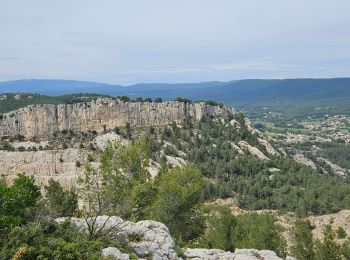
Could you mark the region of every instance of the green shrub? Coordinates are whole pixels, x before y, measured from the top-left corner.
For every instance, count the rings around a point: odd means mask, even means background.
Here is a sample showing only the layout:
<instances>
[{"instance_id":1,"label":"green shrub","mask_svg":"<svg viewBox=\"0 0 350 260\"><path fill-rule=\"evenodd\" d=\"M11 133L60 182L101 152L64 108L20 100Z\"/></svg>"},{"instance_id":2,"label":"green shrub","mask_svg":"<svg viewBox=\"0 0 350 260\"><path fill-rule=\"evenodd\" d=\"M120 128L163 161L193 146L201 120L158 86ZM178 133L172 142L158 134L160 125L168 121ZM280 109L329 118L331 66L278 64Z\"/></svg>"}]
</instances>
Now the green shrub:
<instances>
[{"instance_id":1,"label":"green shrub","mask_svg":"<svg viewBox=\"0 0 350 260\"><path fill-rule=\"evenodd\" d=\"M340 225L336 231L337 236L339 239L343 239L346 238L347 235L345 229L342 227Z\"/></svg>"},{"instance_id":2,"label":"green shrub","mask_svg":"<svg viewBox=\"0 0 350 260\"><path fill-rule=\"evenodd\" d=\"M50 179L47 186L45 186L46 196L45 196L48 202L49 213L53 217L69 216L73 216L76 214L78 207L78 197L76 192L74 188L68 189L70 190L64 191L61 185L56 181Z\"/></svg>"},{"instance_id":3,"label":"green shrub","mask_svg":"<svg viewBox=\"0 0 350 260\"><path fill-rule=\"evenodd\" d=\"M181 241L190 241L199 237L204 232L204 221L203 214L200 208L203 198L204 181L199 170L195 167L190 165L182 168L176 168L162 175L158 181L158 194L151 212L153 218L166 224L175 238L179 239Z\"/></svg>"}]
</instances>

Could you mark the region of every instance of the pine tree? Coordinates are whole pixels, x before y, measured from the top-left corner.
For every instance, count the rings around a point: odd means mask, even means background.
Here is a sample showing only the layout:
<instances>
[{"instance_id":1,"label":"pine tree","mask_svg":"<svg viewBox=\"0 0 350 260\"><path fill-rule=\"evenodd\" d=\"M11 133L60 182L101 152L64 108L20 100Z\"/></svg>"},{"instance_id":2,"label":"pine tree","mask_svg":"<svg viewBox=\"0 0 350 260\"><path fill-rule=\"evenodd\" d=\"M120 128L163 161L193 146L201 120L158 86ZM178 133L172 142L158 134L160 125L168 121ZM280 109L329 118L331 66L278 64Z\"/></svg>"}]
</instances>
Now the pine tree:
<instances>
[{"instance_id":1,"label":"pine tree","mask_svg":"<svg viewBox=\"0 0 350 260\"><path fill-rule=\"evenodd\" d=\"M299 260L311 260L315 259L315 256L314 243L311 230L312 228L311 223L307 220L303 220L301 219L296 221L293 232L294 244L291 250L293 255L294 256Z\"/></svg>"}]
</instances>

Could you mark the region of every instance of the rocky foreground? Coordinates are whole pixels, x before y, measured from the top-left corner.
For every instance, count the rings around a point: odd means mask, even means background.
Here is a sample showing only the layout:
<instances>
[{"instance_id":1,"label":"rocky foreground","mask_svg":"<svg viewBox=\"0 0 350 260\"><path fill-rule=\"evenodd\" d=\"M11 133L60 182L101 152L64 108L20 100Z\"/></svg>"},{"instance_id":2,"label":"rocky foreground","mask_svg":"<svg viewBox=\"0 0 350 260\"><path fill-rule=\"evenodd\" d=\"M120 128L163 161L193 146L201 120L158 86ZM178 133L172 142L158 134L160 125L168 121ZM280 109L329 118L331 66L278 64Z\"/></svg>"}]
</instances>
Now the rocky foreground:
<instances>
[{"instance_id":1,"label":"rocky foreground","mask_svg":"<svg viewBox=\"0 0 350 260\"><path fill-rule=\"evenodd\" d=\"M136 222L125 221L118 217L98 216L100 217L86 219L78 218L71 218L71 222L79 228L83 232L89 232L92 223L95 223L94 227L96 232L102 232L118 242L121 246L138 257L138 259L155 259L153 260L168 259L189 259L196 260L201 259L216 260L221 259L244 260L282 260L282 258L278 257L275 252L267 250L245 249L236 249L235 252L229 252L217 249L193 249L189 248L183 249L182 258L179 254L179 250L177 250L174 241L169 232L168 228L162 223L148 220ZM118 248L113 247L109 247L102 250L102 256L114 259L131 259L129 254L121 252ZM55 221L60 222L67 220L67 218L60 218ZM287 256L287 259L292 260L293 258Z\"/></svg>"}]
</instances>

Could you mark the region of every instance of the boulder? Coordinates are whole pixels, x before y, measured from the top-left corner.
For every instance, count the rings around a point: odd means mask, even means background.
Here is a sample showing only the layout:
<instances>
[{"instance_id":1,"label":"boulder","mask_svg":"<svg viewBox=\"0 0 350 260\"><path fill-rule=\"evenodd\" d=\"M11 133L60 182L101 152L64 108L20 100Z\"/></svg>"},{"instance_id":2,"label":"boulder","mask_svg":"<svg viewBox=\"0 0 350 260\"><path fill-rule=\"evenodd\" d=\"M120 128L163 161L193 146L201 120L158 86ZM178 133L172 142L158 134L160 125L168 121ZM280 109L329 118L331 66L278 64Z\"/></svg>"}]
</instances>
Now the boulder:
<instances>
[{"instance_id":1,"label":"boulder","mask_svg":"<svg viewBox=\"0 0 350 260\"><path fill-rule=\"evenodd\" d=\"M94 220L97 229L100 229L122 245L128 248L131 252L135 253L138 257L157 260L166 259L180 259L175 250L175 244L171 236L167 227L163 223L148 220L136 222L125 221L119 217L113 216L110 217L106 216L98 216L98 217L85 220L81 218L71 218L71 222L84 232L88 232L88 227L87 222L91 224ZM66 218L60 218L55 221L60 222L67 220Z\"/></svg>"},{"instance_id":2,"label":"boulder","mask_svg":"<svg viewBox=\"0 0 350 260\"><path fill-rule=\"evenodd\" d=\"M130 258L128 254L123 254L125 253L120 252L120 250L114 247L109 247L102 250L102 256L108 259L126 260L130 260Z\"/></svg>"},{"instance_id":3,"label":"boulder","mask_svg":"<svg viewBox=\"0 0 350 260\"><path fill-rule=\"evenodd\" d=\"M193 249L187 248L184 253L187 259L196 260L204 259L209 260L266 260L282 260L282 258L278 257L275 252L268 250L244 249L236 249L234 253L222 250L216 249L199 249L201 248Z\"/></svg>"},{"instance_id":4,"label":"boulder","mask_svg":"<svg viewBox=\"0 0 350 260\"><path fill-rule=\"evenodd\" d=\"M235 254L231 252L227 252L223 250L215 249L207 249L197 248L195 249L187 248L184 253L186 257L186 259L196 260L205 259L210 260L225 259L229 260L230 259L234 259L235 255Z\"/></svg>"},{"instance_id":5,"label":"boulder","mask_svg":"<svg viewBox=\"0 0 350 260\"><path fill-rule=\"evenodd\" d=\"M282 258L278 257L275 252L269 250L265 250L247 249L236 249L235 251L235 255L234 260L278 260L282 260Z\"/></svg>"}]
</instances>

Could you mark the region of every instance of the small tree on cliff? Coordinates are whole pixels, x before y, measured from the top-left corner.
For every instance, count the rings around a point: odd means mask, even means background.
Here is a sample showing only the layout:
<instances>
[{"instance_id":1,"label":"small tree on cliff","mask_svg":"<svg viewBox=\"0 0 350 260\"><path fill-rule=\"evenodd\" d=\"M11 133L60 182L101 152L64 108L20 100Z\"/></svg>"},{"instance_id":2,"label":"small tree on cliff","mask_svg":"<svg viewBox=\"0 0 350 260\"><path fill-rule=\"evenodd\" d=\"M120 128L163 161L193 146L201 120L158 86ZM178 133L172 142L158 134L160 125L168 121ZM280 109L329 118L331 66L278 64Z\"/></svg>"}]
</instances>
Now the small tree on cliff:
<instances>
[{"instance_id":1,"label":"small tree on cliff","mask_svg":"<svg viewBox=\"0 0 350 260\"><path fill-rule=\"evenodd\" d=\"M137 220L144 216L146 208L151 202L147 202L156 196L150 196L154 189L150 181L150 175L147 169L149 162L149 146L146 138L142 138L129 145L125 145L118 143L110 144L101 155L100 163L100 168L96 169L92 165L88 163L84 174L80 179L80 193L83 203L83 212L86 219L90 222L88 225L92 234L97 232L95 225L96 220L92 219L99 215L117 215L126 218L133 218Z\"/></svg>"},{"instance_id":2,"label":"small tree on cliff","mask_svg":"<svg viewBox=\"0 0 350 260\"><path fill-rule=\"evenodd\" d=\"M105 199L109 202L116 213L121 216L126 217L134 216L137 220L139 218L138 214L141 214L142 209L149 203L143 203L142 199L147 197L139 196L138 193L148 193L149 189L152 189L150 182L150 175L147 168L149 166L150 150L149 144L146 138L142 138L129 145L123 145L120 143L115 143L108 146L101 156L101 172L102 182L104 189L104 193Z\"/></svg>"},{"instance_id":3,"label":"small tree on cliff","mask_svg":"<svg viewBox=\"0 0 350 260\"><path fill-rule=\"evenodd\" d=\"M97 217L100 215L107 214L110 210L109 203L105 200L103 195L104 191L101 182L101 173L96 169L89 163L87 163L84 174L79 178L79 185L80 183L79 193L82 203L82 214L85 220L85 222L88 228L89 236L94 237L100 235L102 232L102 228L97 226Z\"/></svg>"}]
</instances>

